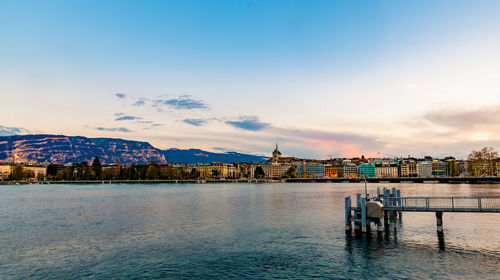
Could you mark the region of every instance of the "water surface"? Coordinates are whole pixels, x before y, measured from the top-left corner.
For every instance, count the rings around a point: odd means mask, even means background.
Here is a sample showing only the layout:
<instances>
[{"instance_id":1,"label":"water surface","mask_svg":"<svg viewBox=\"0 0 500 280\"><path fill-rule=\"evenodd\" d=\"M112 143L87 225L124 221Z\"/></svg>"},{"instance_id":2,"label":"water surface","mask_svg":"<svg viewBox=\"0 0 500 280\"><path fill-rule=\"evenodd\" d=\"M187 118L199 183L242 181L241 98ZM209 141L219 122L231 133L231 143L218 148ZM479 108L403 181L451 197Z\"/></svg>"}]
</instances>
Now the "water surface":
<instances>
[{"instance_id":1,"label":"water surface","mask_svg":"<svg viewBox=\"0 0 500 280\"><path fill-rule=\"evenodd\" d=\"M401 279L415 278L424 279L500 279L500 214L444 213L444 240L437 240L434 213L405 213L396 230L380 236L375 232L366 238L346 235L344 231L344 197L364 190L361 184L273 184L95 185L50 185L0 186L0 275L1 279L44 278L60 279L161 278L187 279L215 277L220 278L319 278L350 279L354 278ZM500 195L500 185L392 184L371 184L370 190L373 194L377 186L400 187L403 196L446 195L474 196L479 195Z\"/></svg>"}]
</instances>

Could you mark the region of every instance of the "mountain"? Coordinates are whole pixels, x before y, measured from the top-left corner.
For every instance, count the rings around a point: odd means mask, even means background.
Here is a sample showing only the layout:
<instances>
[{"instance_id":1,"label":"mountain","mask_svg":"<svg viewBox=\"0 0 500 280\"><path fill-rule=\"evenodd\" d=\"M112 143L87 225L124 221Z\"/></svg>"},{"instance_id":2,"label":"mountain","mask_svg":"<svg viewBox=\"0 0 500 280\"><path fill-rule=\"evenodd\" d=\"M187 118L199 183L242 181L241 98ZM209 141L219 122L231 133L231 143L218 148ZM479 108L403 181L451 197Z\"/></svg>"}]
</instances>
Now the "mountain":
<instances>
[{"instance_id":1,"label":"mountain","mask_svg":"<svg viewBox=\"0 0 500 280\"><path fill-rule=\"evenodd\" d=\"M102 163L116 163L119 158L122 163L129 164L141 164L153 161L160 163L174 162L187 163L209 163L217 161L224 162L258 162L268 160L264 157L232 152L228 153L213 153L195 149L183 150L175 149L161 150L154 147L146 142L134 141L110 138L90 138L79 136L47 135L15 135L13 136L0 136L0 161L13 162L68 163L87 161L91 161L94 157L99 157Z\"/></svg>"},{"instance_id":2,"label":"mountain","mask_svg":"<svg viewBox=\"0 0 500 280\"><path fill-rule=\"evenodd\" d=\"M147 163L152 161L156 161L160 163L165 163L166 159L162 153L147 142L131 141L121 139L103 138L90 138L78 136L48 135L17 135L11 136L0 137L0 161L27 162L36 162L67 163L87 161L91 161L94 157L99 157L102 163L116 163L119 157L122 163Z\"/></svg>"},{"instance_id":3,"label":"mountain","mask_svg":"<svg viewBox=\"0 0 500 280\"><path fill-rule=\"evenodd\" d=\"M189 149L185 150L177 149L169 149L167 150L163 150L162 152L165 156L169 162L188 163L196 163L229 162L263 162L268 160L267 157L244 154L235 152L217 153L209 152L198 149Z\"/></svg>"}]
</instances>

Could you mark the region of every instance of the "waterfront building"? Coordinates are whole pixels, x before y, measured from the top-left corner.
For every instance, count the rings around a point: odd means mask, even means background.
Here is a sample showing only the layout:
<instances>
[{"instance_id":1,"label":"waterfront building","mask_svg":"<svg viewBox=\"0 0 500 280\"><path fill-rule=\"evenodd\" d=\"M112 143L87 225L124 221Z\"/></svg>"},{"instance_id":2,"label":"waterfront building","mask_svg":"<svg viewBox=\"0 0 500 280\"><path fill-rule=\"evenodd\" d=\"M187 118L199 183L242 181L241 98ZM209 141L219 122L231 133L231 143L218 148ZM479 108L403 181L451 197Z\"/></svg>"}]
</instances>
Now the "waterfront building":
<instances>
[{"instance_id":1,"label":"waterfront building","mask_svg":"<svg viewBox=\"0 0 500 280\"><path fill-rule=\"evenodd\" d=\"M442 161L435 159L432 162L432 175L438 177L445 176L446 174L446 163Z\"/></svg>"},{"instance_id":2,"label":"waterfront building","mask_svg":"<svg viewBox=\"0 0 500 280\"><path fill-rule=\"evenodd\" d=\"M417 177L418 175L417 169L417 165L416 161L412 160L405 160L400 163L400 176L403 177Z\"/></svg>"},{"instance_id":3,"label":"waterfront building","mask_svg":"<svg viewBox=\"0 0 500 280\"><path fill-rule=\"evenodd\" d=\"M452 177L459 176L460 174L460 169L459 164L455 158L451 157L448 157L444 159L445 161L445 176Z\"/></svg>"},{"instance_id":4,"label":"waterfront building","mask_svg":"<svg viewBox=\"0 0 500 280\"><path fill-rule=\"evenodd\" d=\"M337 177L337 174L333 171L335 171L332 165L330 164L326 164L324 165L325 171L325 172L324 176L327 177Z\"/></svg>"},{"instance_id":5,"label":"waterfront building","mask_svg":"<svg viewBox=\"0 0 500 280\"><path fill-rule=\"evenodd\" d=\"M44 180L46 177L47 171L47 167L43 166L25 166L24 169L25 170L27 175L27 179L31 179Z\"/></svg>"},{"instance_id":6,"label":"waterfront building","mask_svg":"<svg viewBox=\"0 0 500 280\"><path fill-rule=\"evenodd\" d=\"M370 177L375 177L375 165L372 163L363 163L359 165L359 173L360 177L367 177L372 178Z\"/></svg>"},{"instance_id":7,"label":"waterfront building","mask_svg":"<svg viewBox=\"0 0 500 280\"><path fill-rule=\"evenodd\" d=\"M378 177L398 177L399 173L398 167L396 163L384 162L379 164L375 164L375 176Z\"/></svg>"},{"instance_id":8,"label":"waterfront building","mask_svg":"<svg viewBox=\"0 0 500 280\"><path fill-rule=\"evenodd\" d=\"M461 161L458 161L459 172L459 176L461 177L465 177L468 176L467 173L467 161L463 160L459 160Z\"/></svg>"},{"instance_id":9,"label":"waterfront building","mask_svg":"<svg viewBox=\"0 0 500 280\"><path fill-rule=\"evenodd\" d=\"M432 162L428 161L422 161L417 164L417 168L418 176L421 177L431 177L432 175Z\"/></svg>"},{"instance_id":10,"label":"waterfront building","mask_svg":"<svg viewBox=\"0 0 500 280\"><path fill-rule=\"evenodd\" d=\"M323 164L317 163L310 163L306 164L306 173L311 177L315 178L319 178L324 177L325 169Z\"/></svg>"},{"instance_id":11,"label":"waterfront building","mask_svg":"<svg viewBox=\"0 0 500 280\"><path fill-rule=\"evenodd\" d=\"M308 163L304 163L297 165L297 171L298 177L305 178L320 178L325 176L325 167L322 163L306 162Z\"/></svg>"},{"instance_id":12,"label":"waterfront building","mask_svg":"<svg viewBox=\"0 0 500 280\"><path fill-rule=\"evenodd\" d=\"M229 175L229 166L226 164L217 163L219 164L201 165L195 165L190 168L190 170L193 168L197 171L199 172L201 177L223 178L227 178Z\"/></svg>"},{"instance_id":13,"label":"waterfront building","mask_svg":"<svg viewBox=\"0 0 500 280\"><path fill-rule=\"evenodd\" d=\"M8 179L8 178L12 171L12 166L4 164L1 164L0 167L0 179L4 179L2 180Z\"/></svg>"},{"instance_id":14,"label":"waterfront building","mask_svg":"<svg viewBox=\"0 0 500 280\"><path fill-rule=\"evenodd\" d=\"M357 165L349 161L345 161L343 167L343 177L346 178L358 178L359 176L359 169Z\"/></svg>"},{"instance_id":15,"label":"waterfront building","mask_svg":"<svg viewBox=\"0 0 500 280\"><path fill-rule=\"evenodd\" d=\"M335 178L338 177L343 177L343 166L341 165L325 165L325 177Z\"/></svg>"},{"instance_id":16,"label":"waterfront building","mask_svg":"<svg viewBox=\"0 0 500 280\"><path fill-rule=\"evenodd\" d=\"M283 177L286 172L287 172L290 166L291 165L283 165L277 162L274 162L270 164L265 164L261 165L262 168L264 172L266 178L278 179Z\"/></svg>"}]
</instances>

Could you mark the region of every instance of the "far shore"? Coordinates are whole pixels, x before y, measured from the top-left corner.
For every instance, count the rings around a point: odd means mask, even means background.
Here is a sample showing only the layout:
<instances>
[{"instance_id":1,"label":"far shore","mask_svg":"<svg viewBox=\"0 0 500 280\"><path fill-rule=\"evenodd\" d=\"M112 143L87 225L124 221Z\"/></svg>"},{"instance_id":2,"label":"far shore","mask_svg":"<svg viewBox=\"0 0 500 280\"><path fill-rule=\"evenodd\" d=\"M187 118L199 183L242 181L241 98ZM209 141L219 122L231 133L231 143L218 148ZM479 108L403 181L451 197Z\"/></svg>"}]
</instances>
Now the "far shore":
<instances>
[{"instance_id":1,"label":"far shore","mask_svg":"<svg viewBox=\"0 0 500 280\"><path fill-rule=\"evenodd\" d=\"M156 180L86 180L56 181L47 180L39 181L0 181L0 185L16 185L39 184L185 184L208 183L360 183L364 182L373 183L424 183L469 184L500 184L500 177L439 177L429 178L407 177L400 177L396 178L310 178L263 179L213 179L209 178L203 179L176 179L166 180L162 179Z\"/></svg>"}]
</instances>

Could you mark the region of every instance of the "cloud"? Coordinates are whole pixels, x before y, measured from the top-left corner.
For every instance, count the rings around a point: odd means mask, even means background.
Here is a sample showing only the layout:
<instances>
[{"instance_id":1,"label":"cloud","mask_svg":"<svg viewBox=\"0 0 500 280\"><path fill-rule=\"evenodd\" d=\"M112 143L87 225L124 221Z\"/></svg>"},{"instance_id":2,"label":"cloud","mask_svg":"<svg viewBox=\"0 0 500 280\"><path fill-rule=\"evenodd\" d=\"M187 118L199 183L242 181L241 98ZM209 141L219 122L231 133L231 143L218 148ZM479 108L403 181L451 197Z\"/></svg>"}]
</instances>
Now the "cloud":
<instances>
[{"instance_id":1,"label":"cloud","mask_svg":"<svg viewBox=\"0 0 500 280\"><path fill-rule=\"evenodd\" d=\"M226 121L225 123L234 127L245 130L254 131L258 131L266 128L270 125L269 123L261 122L258 117L254 116L243 116L238 119L240 120L232 121Z\"/></svg>"},{"instance_id":2,"label":"cloud","mask_svg":"<svg viewBox=\"0 0 500 280\"><path fill-rule=\"evenodd\" d=\"M113 115L119 117L117 116L122 116L125 114L123 113L116 113Z\"/></svg>"},{"instance_id":3,"label":"cloud","mask_svg":"<svg viewBox=\"0 0 500 280\"><path fill-rule=\"evenodd\" d=\"M121 99L125 98L126 96L126 94L122 93L115 93L115 96Z\"/></svg>"},{"instance_id":4,"label":"cloud","mask_svg":"<svg viewBox=\"0 0 500 280\"><path fill-rule=\"evenodd\" d=\"M158 127L163 126L163 124L155 123L150 125L153 127Z\"/></svg>"},{"instance_id":5,"label":"cloud","mask_svg":"<svg viewBox=\"0 0 500 280\"><path fill-rule=\"evenodd\" d=\"M146 104L146 102L150 101L150 99L142 97L140 98L138 98L140 99L131 105L134 106L138 107L142 106Z\"/></svg>"},{"instance_id":6,"label":"cloud","mask_svg":"<svg viewBox=\"0 0 500 280\"><path fill-rule=\"evenodd\" d=\"M26 134L31 133L27 130L19 127L8 127L0 125L0 136L8 136L22 134Z\"/></svg>"},{"instance_id":7,"label":"cloud","mask_svg":"<svg viewBox=\"0 0 500 280\"><path fill-rule=\"evenodd\" d=\"M145 104L145 101L143 100L139 100L137 101L131 105L133 106L137 106L137 107L141 106Z\"/></svg>"},{"instance_id":8,"label":"cloud","mask_svg":"<svg viewBox=\"0 0 500 280\"><path fill-rule=\"evenodd\" d=\"M191 125L196 126L201 126L207 123L207 120L205 119L184 119L183 122L184 122Z\"/></svg>"},{"instance_id":9,"label":"cloud","mask_svg":"<svg viewBox=\"0 0 500 280\"><path fill-rule=\"evenodd\" d=\"M128 129L129 128L122 127L112 128L96 127L95 129L99 131L118 132L134 132Z\"/></svg>"},{"instance_id":10,"label":"cloud","mask_svg":"<svg viewBox=\"0 0 500 280\"><path fill-rule=\"evenodd\" d=\"M458 108L450 108L442 110L429 112L422 117L426 120L436 125L454 128L459 128L461 129L479 126L492 125L496 126L500 124L499 120L500 118L500 104L493 105L490 105L477 108L468 109Z\"/></svg>"},{"instance_id":11,"label":"cloud","mask_svg":"<svg viewBox=\"0 0 500 280\"><path fill-rule=\"evenodd\" d=\"M316 154L319 158L326 157L327 154L333 154L336 156L360 156L363 154L366 156L374 156L381 152L383 152L387 144L385 141L375 137L352 132L333 132L314 130L301 130L273 127L269 130L275 135L279 135L284 141L288 146L292 146L295 151L301 151L308 150Z\"/></svg>"},{"instance_id":12,"label":"cloud","mask_svg":"<svg viewBox=\"0 0 500 280\"><path fill-rule=\"evenodd\" d=\"M143 118L140 117L130 116L126 115L128 116L122 116L115 119L115 121L119 121L134 120L139 120Z\"/></svg>"},{"instance_id":13,"label":"cloud","mask_svg":"<svg viewBox=\"0 0 500 280\"><path fill-rule=\"evenodd\" d=\"M154 102L154 107L165 106L166 106L172 109L188 110L197 109L208 109L208 106L203 101L194 99L189 95L183 95L176 98L166 99L155 99Z\"/></svg>"}]
</instances>

